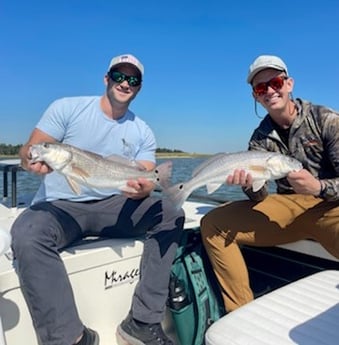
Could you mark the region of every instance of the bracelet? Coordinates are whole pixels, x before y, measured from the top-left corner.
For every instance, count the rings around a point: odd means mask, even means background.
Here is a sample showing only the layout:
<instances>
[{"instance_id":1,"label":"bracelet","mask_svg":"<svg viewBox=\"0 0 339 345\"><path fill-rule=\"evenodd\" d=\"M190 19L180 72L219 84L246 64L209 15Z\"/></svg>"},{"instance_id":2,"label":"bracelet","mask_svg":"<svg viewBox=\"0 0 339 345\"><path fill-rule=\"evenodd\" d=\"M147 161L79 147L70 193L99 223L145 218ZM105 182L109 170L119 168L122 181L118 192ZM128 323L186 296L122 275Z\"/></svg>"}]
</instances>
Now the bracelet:
<instances>
[{"instance_id":1,"label":"bracelet","mask_svg":"<svg viewBox=\"0 0 339 345\"><path fill-rule=\"evenodd\" d=\"M320 198L323 198L325 194L326 188L326 187L325 183L321 180L319 180L321 187L319 195Z\"/></svg>"}]
</instances>

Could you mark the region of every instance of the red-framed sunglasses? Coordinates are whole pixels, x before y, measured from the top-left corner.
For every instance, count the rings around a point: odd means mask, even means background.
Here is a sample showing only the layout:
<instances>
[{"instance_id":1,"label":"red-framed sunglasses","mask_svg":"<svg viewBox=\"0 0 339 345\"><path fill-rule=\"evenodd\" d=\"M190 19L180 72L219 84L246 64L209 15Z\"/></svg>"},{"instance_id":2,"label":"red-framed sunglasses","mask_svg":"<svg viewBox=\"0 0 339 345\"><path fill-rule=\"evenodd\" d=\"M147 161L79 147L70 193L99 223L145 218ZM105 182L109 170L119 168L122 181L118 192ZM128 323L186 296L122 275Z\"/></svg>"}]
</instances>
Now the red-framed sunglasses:
<instances>
[{"instance_id":1,"label":"red-framed sunglasses","mask_svg":"<svg viewBox=\"0 0 339 345\"><path fill-rule=\"evenodd\" d=\"M257 96L261 96L266 94L268 90L268 87L270 87L276 91L278 91L283 87L284 83L284 81L288 79L288 77L284 76L279 76L275 77L266 82L262 82L257 84L258 85L253 86L253 91Z\"/></svg>"}]
</instances>

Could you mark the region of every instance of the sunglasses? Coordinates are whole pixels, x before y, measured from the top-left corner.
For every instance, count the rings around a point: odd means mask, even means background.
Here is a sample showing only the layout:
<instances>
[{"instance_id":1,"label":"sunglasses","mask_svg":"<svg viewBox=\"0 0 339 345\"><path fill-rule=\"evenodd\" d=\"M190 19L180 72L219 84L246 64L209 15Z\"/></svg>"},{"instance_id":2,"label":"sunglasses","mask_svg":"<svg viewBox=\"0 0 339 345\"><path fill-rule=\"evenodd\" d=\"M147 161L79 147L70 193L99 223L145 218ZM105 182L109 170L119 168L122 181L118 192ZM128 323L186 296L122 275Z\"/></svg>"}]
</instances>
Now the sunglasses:
<instances>
[{"instance_id":1,"label":"sunglasses","mask_svg":"<svg viewBox=\"0 0 339 345\"><path fill-rule=\"evenodd\" d=\"M278 91L283 87L284 83L284 81L288 79L288 77L284 76L278 76L276 77L275 77L266 82L258 83L257 85L253 86L253 91L257 96L261 96L266 94L268 90L268 87L270 87L276 91Z\"/></svg>"},{"instance_id":2,"label":"sunglasses","mask_svg":"<svg viewBox=\"0 0 339 345\"><path fill-rule=\"evenodd\" d=\"M137 76L129 76L125 74L118 71L109 71L108 74L109 77L115 82L120 84L126 80L128 82L129 86L135 87L140 85L141 83L141 78Z\"/></svg>"}]
</instances>

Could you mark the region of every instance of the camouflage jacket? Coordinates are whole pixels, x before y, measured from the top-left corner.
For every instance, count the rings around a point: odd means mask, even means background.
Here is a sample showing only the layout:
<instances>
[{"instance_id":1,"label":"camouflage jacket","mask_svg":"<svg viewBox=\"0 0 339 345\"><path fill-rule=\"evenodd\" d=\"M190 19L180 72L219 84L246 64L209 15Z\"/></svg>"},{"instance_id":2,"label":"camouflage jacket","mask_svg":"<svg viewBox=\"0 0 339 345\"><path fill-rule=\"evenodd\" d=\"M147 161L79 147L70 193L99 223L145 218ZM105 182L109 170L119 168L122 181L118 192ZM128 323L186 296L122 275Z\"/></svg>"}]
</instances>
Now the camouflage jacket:
<instances>
[{"instance_id":1,"label":"camouflage jacket","mask_svg":"<svg viewBox=\"0 0 339 345\"><path fill-rule=\"evenodd\" d=\"M334 201L339 200L339 113L329 108L322 106L313 104L304 100L296 99L295 101L298 112L297 116L290 129L287 146L274 128L271 118L268 114L265 117L254 131L249 142L249 150L258 150L277 151L284 154L289 155L297 159L302 163L304 168L311 172L312 175L323 181L325 187L321 194L322 198L328 201ZM278 193L294 193L286 178L276 181ZM244 192L253 200L260 201L267 195L267 184L263 189L255 193L250 190Z\"/></svg>"}]
</instances>

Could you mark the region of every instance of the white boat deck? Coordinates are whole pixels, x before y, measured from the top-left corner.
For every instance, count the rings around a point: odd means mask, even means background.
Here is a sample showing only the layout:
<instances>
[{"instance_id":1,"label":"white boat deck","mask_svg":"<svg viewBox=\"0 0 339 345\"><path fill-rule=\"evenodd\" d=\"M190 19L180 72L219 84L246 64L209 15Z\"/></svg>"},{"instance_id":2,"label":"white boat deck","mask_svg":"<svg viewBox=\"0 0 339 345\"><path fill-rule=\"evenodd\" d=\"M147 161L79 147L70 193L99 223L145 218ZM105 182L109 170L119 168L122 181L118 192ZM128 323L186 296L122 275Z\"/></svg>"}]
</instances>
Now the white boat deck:
<instances>
[{"instance_id":1,"label":"white boat deck","mask_svg":"<svg viewBox=\"0 0 339 345\"><path fill-rule=\"evenodd\" d=\"M206 333L206 345L290 345L294 344L305 345L339 345L339 329L338 325L339 315L339 271L329 270L317 273L287 285L263 296L223 317L213 324Z\"/></svg>"}]
</instances>

